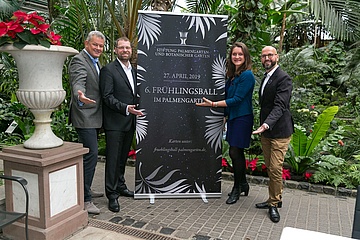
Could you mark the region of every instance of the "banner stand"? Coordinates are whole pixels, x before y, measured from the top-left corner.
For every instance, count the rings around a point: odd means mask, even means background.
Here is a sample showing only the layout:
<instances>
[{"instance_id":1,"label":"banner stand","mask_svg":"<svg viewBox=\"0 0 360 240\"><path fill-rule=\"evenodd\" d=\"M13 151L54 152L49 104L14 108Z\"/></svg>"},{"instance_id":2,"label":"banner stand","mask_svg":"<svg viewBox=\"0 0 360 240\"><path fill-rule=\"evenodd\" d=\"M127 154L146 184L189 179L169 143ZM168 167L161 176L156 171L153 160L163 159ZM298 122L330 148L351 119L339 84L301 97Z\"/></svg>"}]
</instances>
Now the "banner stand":
<instances>
[{"instance_id":1,"label":"banner stand","mask_svg":"<svg viewBox=\"0 0 360 240\"><path fill-rule=\"evenodd\" d=\"M223 122L223 108L215 108L199 107L195 104L201 102L203 97L216 101L224 99L226 60L227 15L182 14L163 12L139 11L138 20L138 60L137 73L140 92L140 102L139 107L146 115L137 118L136 138L137 144L135 199L149 198L151 203L155 203L155 198L200 198L206 203L208 198L221 198L221 173Z\"/></svg>"}]
</instances>

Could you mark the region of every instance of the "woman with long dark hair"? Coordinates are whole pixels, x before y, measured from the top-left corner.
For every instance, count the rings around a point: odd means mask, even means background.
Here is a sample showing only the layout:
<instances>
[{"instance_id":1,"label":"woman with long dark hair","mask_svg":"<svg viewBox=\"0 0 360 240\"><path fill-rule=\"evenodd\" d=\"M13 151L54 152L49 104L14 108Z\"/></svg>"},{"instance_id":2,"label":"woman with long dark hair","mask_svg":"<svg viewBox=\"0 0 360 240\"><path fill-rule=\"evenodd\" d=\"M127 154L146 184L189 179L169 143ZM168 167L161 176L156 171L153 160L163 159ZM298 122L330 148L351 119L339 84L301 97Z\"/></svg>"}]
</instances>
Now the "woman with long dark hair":
<instances>
[{"instance_id":1,"label":"woman with long dark hair","mask_svg":"<svg viewBox=\"0 0 360 240\"><path fill-rule=\"evenodd\" d=\"M227 74L226 72L227 78L225 86L225 100L218 101L214 102L206 98L203 98L203 102L197 104L197 106L220 107L226 108L224 113L227 124L226 141L230 144L229 154L232 161L234 172L234 184L231 192L226 202L228 204L233 204L237 202L241 193L243 193L246 197L249 193L249 185L246 179L246 163L244 149L249 147L250 143L253 125L253 112L252 99L255 82L255 78L251 70L252 64L249 51L246 45L240 42L235 42L232 46L228 57Z\"/></svg>"}]
</instances>

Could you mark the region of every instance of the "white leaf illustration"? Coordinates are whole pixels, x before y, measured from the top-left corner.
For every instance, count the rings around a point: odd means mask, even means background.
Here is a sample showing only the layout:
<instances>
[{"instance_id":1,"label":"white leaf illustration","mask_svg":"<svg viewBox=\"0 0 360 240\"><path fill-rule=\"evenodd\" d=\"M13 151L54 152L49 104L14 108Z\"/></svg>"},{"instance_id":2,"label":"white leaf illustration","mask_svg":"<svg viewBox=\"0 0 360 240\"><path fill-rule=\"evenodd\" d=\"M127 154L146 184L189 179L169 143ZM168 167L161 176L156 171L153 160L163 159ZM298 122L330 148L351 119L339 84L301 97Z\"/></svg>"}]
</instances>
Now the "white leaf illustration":
<instances>
[{"instance_id":1,"label":"white leaf illustration","mask_svg":"<svg viewBox=\"0 0 360 240\"><path fill-rule=\"evenodd\" d=\"M208 31L210 30L211 26L211 21L215 26L216 24L215 20L213 17L207 16L188 16L186 20L186 22L190 20L190 22L188 28L189 29L195 26L195 32L196 32L200 29L201 32L204 40L206 33L205 24L206 26Z\"/></svg>"},{"instance_id":2,"label":"white leaf illustration","mask_svg":"<svg viewBox=\"0 0 360 240\"><path fill-rule=\"evenodd\" d=\"M215 82L215 86L217 90L225 90L226 69L226 59L223 57L222 57L219 55L214 61L212 65L212 78ZM223 92L222 95L224 94Z\"/></svg>"},{"instance_id":3,"label":"white leaf illustration","mask_svg":"<svg viewBox=\"0 0 360 240\"><path fill-rule=\"evenodd\" d=\"M143 55L147 57L148 56L146 52L145 52L140 49L138 49L137 52L138 55Z\"/></svg>"},{"instance_id":4,"label":"white leaf illustration","mask_svg":"<svg viewBox=\"0 0 360 240\"><path fill-rule=\"evenodd\" d=\"M140 109L144 114L144 116L137 116L136 125L136 142L137 144L143 140L146 137L147 133L148 122L149 122L146 118L146 114L145 109Z\"/></svg>"},{"instance_id":5,"label":"white leaf illustration","mask_svg":"<svg viewBox=\"0 0 360 240\"><path fill-rule=\"evenodd\" d=\"M183 193L187 191L189 191L190 185L185 183L186 179L181 179L171 183L167 183L170 178L177 172L180 172L180 169L176 169L171 171L165 176L160 179L152 181L154 179L155 179L158 174L160 170L163 166L160 166L153 171L149 176L145 177L142 176L141 168L142 166L142 161L141 163L140 161L138 171L139 169L140 180L136 180L137 184L136 183L135 189L136 193L163 193L161 194L168 193Z\"/></svg>"},{"instance_id":6,"label":"white leaf illustration","mask_svg":"<svg viewBox=\"0 0 360 240\"><path fill-rule=\"evenodd\" d=\"M225 32L219 36L215 41L216 42L222 39L226 39L227 37L227 32Z\"/></svg>"},{"instance_id":7,"label":"white leaf illustration","mask_svg":"<svg viewBox=\"0 0 360 240\"><path fill-rule=\"evenodd\" d=\"M138 65L137 66L137 71L138 69L137 73L137 77L138 83L137 82L138 87L141 83L142 82L146 82L145 78L144 77L140 72L141 71L146 72L146 68L145 70L142 66Z\"/></svg>"},{"instance_id":8,"label":"white leaf illustration","mask_svg":"<svg viewBox=\"0 0 360 240\"><path fill-rule=\"evenodd\" d=\"M138 41L141 42L141 40L143 45L147 44L146 45L148 50L149 50L151 45L156 41L154 40L158 40L158 36L162 33L160 24L161 20L160 21L161 15L155 14L139 14L138 17Z\"/></svg>"},{"instance_id":9,"label":"white leaf illustration","mask_svg":"<svg viewBox=\"0 0 360 240\"><path fill-rule=\"evenodd\" d=\"M223 119L224 115L222 112L218 112L212 109L210 109L210 110L213 115L211 116L204 116L209 120L206 120L205 140L206 139L207 139L207 143L210 143L215 152L219 149L221 149L222 141Z\"/></svg>"},{"instance_id":10,"label":"white leaf illustration","mask_svg":"<svg viewBox=\"0 0 360 240\"><path fill-rule=\"evenodd\" d=\"M227 37L227 31L226 31L220 35L215 41L216 42L222 39L226 39ZM225 27L225 30L227 26L227 22L228 18L226 18L228 17L224 18L220 21L222 22L226 22L222 25Z\"/></svg>"},{"instance_id":11,"label":"white leaf illustration","mask_svg":"<svg viewBox=\"0 0 360 240\"><path fill-rule=\"evenodd\" d=\"M199 193L206 193L205 187L203 183L202 186L202 188L198 187L200 186L195 182L195 184L196 188Z\"/></svg>"},{"instance_id":12,"label":"white leaf illustration","mask_svg":"<svg viewBox=\"0 0 360 240\"><path fill-rule=\"evenodd\" d=\"M217 182L221 182L222 178L222 167L220 167L220 169L216 172L219 177L217 181ZM218 159L222 159L222 154L221 154L216 158Z\"/></svg>"}]
</instances>

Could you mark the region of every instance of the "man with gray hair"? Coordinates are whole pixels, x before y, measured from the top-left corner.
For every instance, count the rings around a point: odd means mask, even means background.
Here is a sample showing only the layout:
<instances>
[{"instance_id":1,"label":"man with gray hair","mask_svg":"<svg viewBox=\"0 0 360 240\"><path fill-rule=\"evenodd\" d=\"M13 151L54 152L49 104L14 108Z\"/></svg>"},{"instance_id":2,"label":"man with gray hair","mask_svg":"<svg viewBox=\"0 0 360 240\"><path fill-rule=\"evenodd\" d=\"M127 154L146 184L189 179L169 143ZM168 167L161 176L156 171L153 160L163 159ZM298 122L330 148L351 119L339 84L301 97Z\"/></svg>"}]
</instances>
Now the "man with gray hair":
<instances>
[{"instance_id":1,"label":"man with gray hair","mask_svg":"<svg viewBox=\"0 0 360 240\"><path fill-rule=\"evenodd\" d=\"M91 187L97 163L98 155L98 131L102 126L102 108L101 97L99 87L99 78L100 66L98 60L104 49L105 36L100 31L91 31L88 35L85 41L85 48L71 60L69 70L71 93L70 112L69 121L75 128L78 134L79 141L84 147L89 149L89 152L83 156L84 191L84 207L90 214L99 214L100 210L96 207L92 201L92 197L100 197L104 194L91 191Z\"/></svg>"}]
</instances>

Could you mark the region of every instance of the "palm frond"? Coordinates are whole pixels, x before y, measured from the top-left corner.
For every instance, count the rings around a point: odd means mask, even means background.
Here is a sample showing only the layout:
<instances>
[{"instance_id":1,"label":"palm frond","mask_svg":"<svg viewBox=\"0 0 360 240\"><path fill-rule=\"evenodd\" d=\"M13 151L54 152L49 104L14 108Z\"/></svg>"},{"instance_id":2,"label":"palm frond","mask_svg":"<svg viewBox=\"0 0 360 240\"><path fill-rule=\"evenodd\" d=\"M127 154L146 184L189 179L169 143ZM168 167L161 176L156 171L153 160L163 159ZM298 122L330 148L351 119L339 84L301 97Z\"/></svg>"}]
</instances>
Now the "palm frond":
<instances>
[{"instance_id":1,"label":"palm frond","mask_svg":"<svg viewBox=\"0 0 360 240\"><path fill-rule=\"evenodd\" d=\"M354 41L360 39L360 13L359 2L354 0L349 0L345 1L341 0L312 0L310 4L310 8L315 17L316 21L321 20L322 22L335 38L343 41L347 40Z\"/></svg>"}]
</instances>

